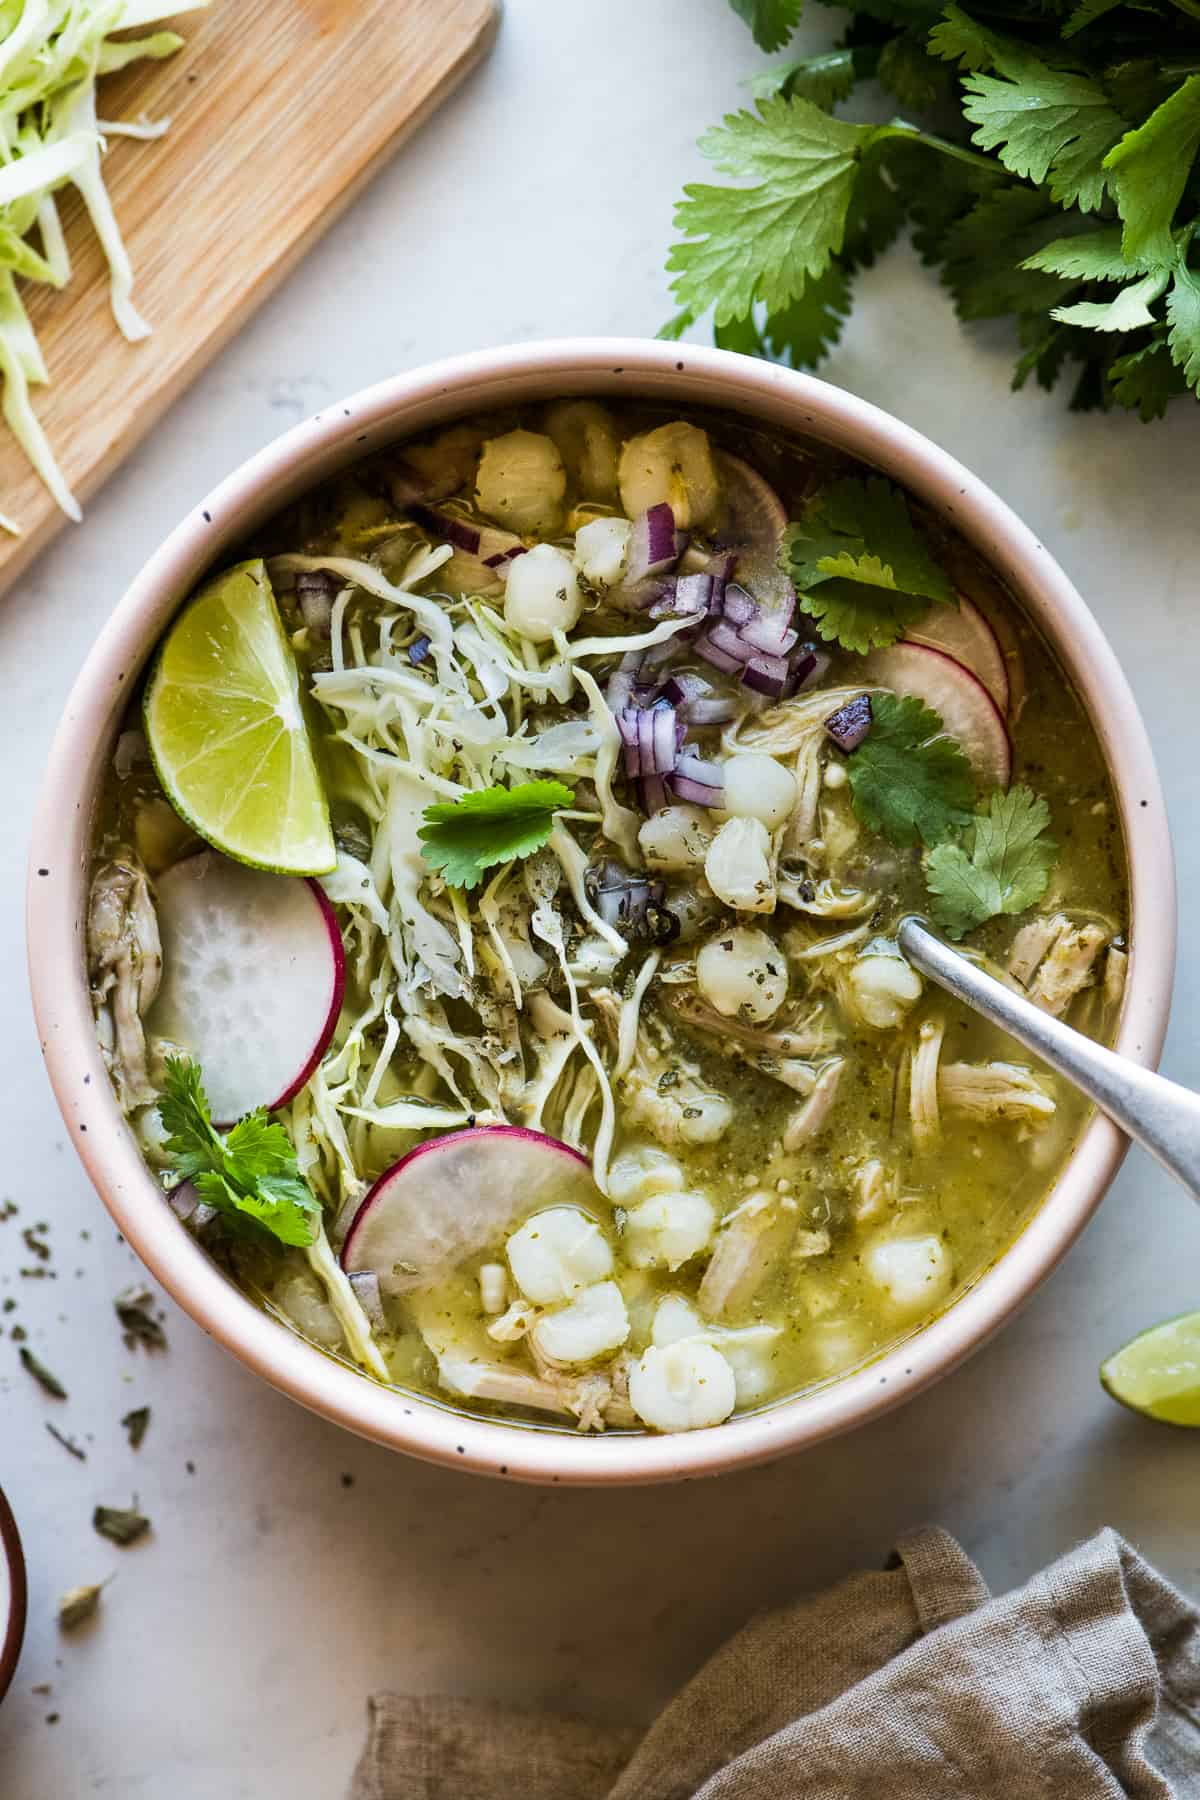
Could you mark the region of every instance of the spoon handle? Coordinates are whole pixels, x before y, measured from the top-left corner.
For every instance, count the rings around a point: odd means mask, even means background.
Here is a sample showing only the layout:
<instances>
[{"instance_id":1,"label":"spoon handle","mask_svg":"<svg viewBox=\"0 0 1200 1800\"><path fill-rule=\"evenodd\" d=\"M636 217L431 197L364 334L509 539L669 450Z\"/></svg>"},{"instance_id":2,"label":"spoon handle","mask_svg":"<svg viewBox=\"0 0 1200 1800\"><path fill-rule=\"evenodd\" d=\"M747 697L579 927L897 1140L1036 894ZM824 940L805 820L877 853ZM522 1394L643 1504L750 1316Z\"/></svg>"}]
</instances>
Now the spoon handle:
<instances>
[{"instance_id":1,"label":"spoon handle","mask_svg":"<svg viewBox=\"0 0 1200 1800\"><path fill-rule=\"evenodd\" d=\"M1200 1200L1200 1096L1101 1046L1003 985L930 932L916 918L907 917L900 924L897 940L906 958L922 973L1007 1032L1082 1091L1128 1135L1161 1162L1195 1197Z\"/></svg>"}]
</instances>

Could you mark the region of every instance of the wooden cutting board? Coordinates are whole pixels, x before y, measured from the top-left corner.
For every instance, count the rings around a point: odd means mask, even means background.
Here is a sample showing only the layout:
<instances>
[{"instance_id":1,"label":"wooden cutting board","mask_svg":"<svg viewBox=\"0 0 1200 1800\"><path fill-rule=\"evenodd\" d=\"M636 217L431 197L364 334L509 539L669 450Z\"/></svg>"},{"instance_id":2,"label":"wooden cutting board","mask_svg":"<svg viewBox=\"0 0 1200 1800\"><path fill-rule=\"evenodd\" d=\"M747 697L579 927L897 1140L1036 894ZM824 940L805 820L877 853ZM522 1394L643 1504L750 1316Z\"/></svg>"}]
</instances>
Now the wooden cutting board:
<instances>
[{"instance_id":1,"label":"wooden cutting board","mask_svg":"<svg viewBox=\"0 0 1200 1800\"><path fill-rule=\"evenodd\" d=\"M25 287L26 301L49 366L51 385L31 392L36 409L75 494L83 503L268 294L408 133L418 126L489 48L498 16L496 0L212 0L207 10L182 14L176 25L187 46L165 63L142 63L100 83L99 112L108 119L169 116L172 129L159 141L114 139L103 167L135 273L134 301L154 335L132 346L119 335L110 315L106 264L74 197L59 196L74 267L64 291ZM20 539L0 533L0 592L59 529L69 524L0 426L0 510L22 523ZM355 287L347 285L348 329Z\"/></svg>"}]
</instances>

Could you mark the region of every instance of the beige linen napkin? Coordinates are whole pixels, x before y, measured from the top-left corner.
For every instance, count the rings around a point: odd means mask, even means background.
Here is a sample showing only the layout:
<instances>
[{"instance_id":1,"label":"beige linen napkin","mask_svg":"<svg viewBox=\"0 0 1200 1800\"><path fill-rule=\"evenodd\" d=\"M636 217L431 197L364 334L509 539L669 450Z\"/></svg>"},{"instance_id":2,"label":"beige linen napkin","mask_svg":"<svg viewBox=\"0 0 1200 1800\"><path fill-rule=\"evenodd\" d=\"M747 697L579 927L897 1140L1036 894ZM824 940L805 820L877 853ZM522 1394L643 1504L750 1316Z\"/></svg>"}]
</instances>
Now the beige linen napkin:
<instances>
[{"instance_id":1,"label":"beige linen napkin","mask_svg":"<svg viewBox=\"0 0 1200 1800\"><path fill-rule=\"evenodd\" d=\"M369 1737L351 1788L351 1800L739 1800L1200 1800L1200 1615L1113 1531L1104 1531L1008 1596L993 1600L975 1566L946 1532L929 1527L902 1541L887 1571L856 1575L827 1592L751 1622L706 1664L647 1732L543 1714L524 1714L465 1700L376 1695L369 1701Z\"/></svg>"}]
</instances>

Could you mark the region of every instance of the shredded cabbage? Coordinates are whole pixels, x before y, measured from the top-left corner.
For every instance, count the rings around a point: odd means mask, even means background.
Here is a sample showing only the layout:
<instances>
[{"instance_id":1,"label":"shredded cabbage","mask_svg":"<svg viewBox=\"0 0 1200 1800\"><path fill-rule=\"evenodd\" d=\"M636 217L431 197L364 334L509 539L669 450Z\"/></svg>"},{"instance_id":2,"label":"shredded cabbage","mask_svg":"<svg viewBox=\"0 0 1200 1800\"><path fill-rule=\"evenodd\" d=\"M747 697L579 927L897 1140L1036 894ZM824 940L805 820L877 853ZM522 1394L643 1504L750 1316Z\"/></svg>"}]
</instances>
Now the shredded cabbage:
<instances>
[{"instance_id":1,"label":"shredded cabbage","mask_svg":"<svg viewBox=\"0 0 1200 1800\"><path fill-rule=\"evenodd\" d=\"M0 376L4 419L61 510L76 522L82 514L32 406L28 387L47 382L47 371L14 277L60 288L69 278L70 262L53 195L67 184L79 190L110 270L110 301L117 328L132 342L151 330L132 304L133 273L101 170L107 136L158 137L169 121L99 121L96 110L96 80L141 58L160 59L174 53L184 41L171 31L152 32L142 38L111 41L112 32L153 25L161 18L207 5L209 0L0 0ZM20 523L0 513L0 529L18 533ZM28 239L35 228L41 243L40 254Z\"/></svg>"}]
</instances>

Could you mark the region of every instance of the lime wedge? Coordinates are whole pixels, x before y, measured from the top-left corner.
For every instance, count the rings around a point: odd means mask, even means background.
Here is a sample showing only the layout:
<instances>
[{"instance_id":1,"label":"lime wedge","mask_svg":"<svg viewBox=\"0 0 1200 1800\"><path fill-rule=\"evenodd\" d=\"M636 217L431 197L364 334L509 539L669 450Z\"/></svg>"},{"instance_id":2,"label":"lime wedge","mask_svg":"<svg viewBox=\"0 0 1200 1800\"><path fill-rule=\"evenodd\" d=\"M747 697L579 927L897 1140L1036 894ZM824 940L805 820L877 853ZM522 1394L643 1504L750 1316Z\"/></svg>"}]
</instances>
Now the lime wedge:
<instances>
[{"instance_id":1,"label":"lime wedge","mask_svg":"<svg viewBox=\"0 0 1200 1800\"><path fill-rule=\"evenodd\" d=\"M204 586L179 615L165 637L147 687L143 714L149 747L163 790L184 820L214 847L245 864L285 874L320 874L334 869L336 856L326 800L304 718L297 667L281 622L263 561L253 559L226 570Z\"/></svg>"},{"instance_id":2,"label":"lime wedge","mask_svg":"<svg viewBox=\"0 0 1200 1800\"><path fill-rule=\"evenodd\" d=\"M1119 1402L1154 1419L1176 1425L1200 1427L1200 1311L1182 1315L1141 1333L1101 1364L1100 1376L1103 1387Z\"/></svg>"}]
</instances>

